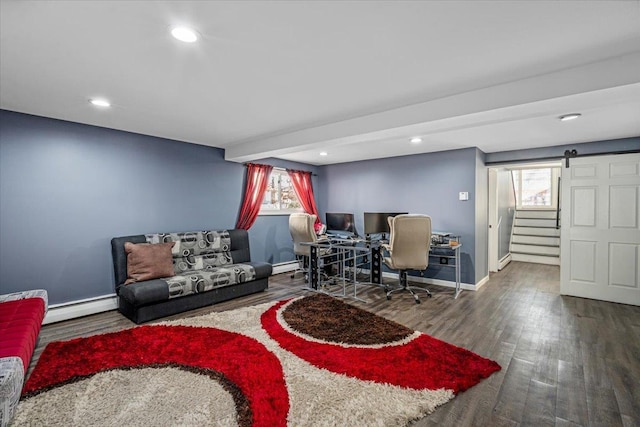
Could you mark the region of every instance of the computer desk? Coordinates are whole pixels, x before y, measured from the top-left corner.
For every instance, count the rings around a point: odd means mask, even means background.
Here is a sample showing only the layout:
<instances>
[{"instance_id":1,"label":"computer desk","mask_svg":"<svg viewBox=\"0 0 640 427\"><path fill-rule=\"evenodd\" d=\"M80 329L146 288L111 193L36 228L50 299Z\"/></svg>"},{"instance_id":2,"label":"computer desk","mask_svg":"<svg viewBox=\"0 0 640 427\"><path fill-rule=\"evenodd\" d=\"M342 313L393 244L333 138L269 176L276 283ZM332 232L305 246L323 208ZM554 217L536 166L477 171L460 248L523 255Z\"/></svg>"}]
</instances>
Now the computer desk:
<instances>
[{"instance_id":1,"label":"computer desk","mask_svg":"<svg viewBox=\"0 0 640 427\"><path fill-rule=\"evenodd\" d=\"M448 260L453 259L456 265L452 265L447 262L446 264L441 263L435 264L444 267L455 268L455 289L454 300L458 297L461 292L461 277L460 250L462 245L458 239L458 244L453 246L449 244L431 245L429 253L429 258L444 258Z\"/></svg>"},{"instance_id":2,"label":"computer desk","mask_svg":"<svg viewBox=\"0 0 640 427\"><path fill-rule=\"evenodd\" d=\"M310 246L309 283L311 290L318 291L320 283L319 262L319 249L326 248L334 249L334 253L324 257L335 256L339 257L337 263L341 263L340 273L338 277L343 283L343 295L336 295L346 297L347 273L350 268L354 268L353 281L349 281L354 285L353 294L348 296L363 302L357 295L357 284L385 287L382 282L382 244L386 242L382 240L371 240L359 238L352 239L328 238L301 244ZM444 267L455 268L455 290L454 299L457 299L461 291L461 275L460 252L463 243L452 245L448 244L430 245L429 258L443 258L454 260L454 265L447 263L432 264ZM370 282L358 282L355 273L358 266L358 260L365 256L369 256L370 270ZM353 267L346 268L351 260Z\"/></svg>"},{"instance_id":3,"label":"computer desk","mask_svg":"<svg viewBox=\"0 0 640 427\"><path fill-rule=\"evenodd\" d=\"M320 287L320 267L319 259L333 257L337 259L333 263L338 266L338 274L331 278L342 283L342 295L333 295L353 298L360 301L366 302L357 296L357 285L373 285L382 287L381 260L381 242L357 238L346 239L334 237L301 244L310 246L310 269L309 280L310 290L318 291ZM370 282L359 282L355 273L358 267L370 262ZM333 249L331 254L318 257L319 250L326 248ZM348 296L346 290L348 284L353 284L353 294ZM368 258L365 263L365 257Z\"/></svg>"}]
</instances>

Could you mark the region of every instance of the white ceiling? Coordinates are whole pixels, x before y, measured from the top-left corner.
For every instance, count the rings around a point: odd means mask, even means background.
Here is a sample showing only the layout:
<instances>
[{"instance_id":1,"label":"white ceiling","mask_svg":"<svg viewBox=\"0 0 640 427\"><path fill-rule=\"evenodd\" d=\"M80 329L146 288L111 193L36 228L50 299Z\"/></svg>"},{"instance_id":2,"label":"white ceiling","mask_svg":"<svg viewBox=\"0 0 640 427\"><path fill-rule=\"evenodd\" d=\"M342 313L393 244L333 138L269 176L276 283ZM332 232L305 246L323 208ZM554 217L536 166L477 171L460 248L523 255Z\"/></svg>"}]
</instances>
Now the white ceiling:
<instances>
[{"instance_id":1,"label":"white ceiling","mask_svg":"<svg viewBox=\"0 0 640 427\"><path fill-rule=\"evenodd\" d=\"M314 2L212 1L0 1L0 108L223 148L227 159L240 162L275 157L318 165L477 146L488 152L640 136L640 1L408 1L318 1ZM202 36L196 44L185 44L173 39L168 30L177 23L194 26ZM96 109L86 101L95 96L107 97L114 104L110 109ZM564 123L557 120L558 114L582 112L582 119ZM424 141L416 146L407 142L411 136L422 136Z\"/></svg>"}]
</instances>

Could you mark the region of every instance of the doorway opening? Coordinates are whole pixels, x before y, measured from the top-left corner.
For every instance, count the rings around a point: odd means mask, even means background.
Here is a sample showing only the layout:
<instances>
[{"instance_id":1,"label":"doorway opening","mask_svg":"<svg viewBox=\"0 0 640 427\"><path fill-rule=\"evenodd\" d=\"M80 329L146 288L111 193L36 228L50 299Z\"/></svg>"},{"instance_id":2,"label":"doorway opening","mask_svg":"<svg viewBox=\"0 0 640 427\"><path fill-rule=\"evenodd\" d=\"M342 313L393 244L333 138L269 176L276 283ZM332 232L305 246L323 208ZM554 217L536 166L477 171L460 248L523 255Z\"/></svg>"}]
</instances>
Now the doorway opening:
<instances>
[{"instance_id":1,"label":"doorway opening","mask_svg":"<svg viewBox=\"0 0 640 427\"><path fill-rule=\"evenodd\" d=\"M508 165L489 168L489 246L488 251L489 271L495 272L505 267L511 260L556 265L560 265L560 189L561 161L554 162Z\"/></svg>"}]
</instances>

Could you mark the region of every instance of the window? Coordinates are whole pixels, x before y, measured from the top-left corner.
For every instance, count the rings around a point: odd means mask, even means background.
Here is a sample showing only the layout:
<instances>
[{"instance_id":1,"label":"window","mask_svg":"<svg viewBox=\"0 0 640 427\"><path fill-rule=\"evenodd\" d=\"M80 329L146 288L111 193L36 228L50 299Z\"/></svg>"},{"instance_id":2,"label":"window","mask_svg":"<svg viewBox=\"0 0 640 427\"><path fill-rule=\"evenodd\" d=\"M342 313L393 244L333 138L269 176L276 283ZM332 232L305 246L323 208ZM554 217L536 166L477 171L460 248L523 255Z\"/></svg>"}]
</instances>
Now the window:
<instances>
[{"instance_id":1,"label":"window","mask_svg":"<svg viewBox=\"0 0 640 427\"><path fill-rule=\"evenodd\" d=\"M538 168L534 169L522 169L512 170L517 203L518 208L530 209L528 208L552 209L556 208L558 168Z\"/></svg>"},{"instance_id":2,"label":"window","mask_svg":"<svg viewBox=\"0 0 640 427\"><path fill-rule=\"evenodd\" d=\"M274 168L271 172L260 210L260 215L288 214L294 212L303 212L302 208L288 174L285 169L278 169Z\"/></svg>"}]
</instances>

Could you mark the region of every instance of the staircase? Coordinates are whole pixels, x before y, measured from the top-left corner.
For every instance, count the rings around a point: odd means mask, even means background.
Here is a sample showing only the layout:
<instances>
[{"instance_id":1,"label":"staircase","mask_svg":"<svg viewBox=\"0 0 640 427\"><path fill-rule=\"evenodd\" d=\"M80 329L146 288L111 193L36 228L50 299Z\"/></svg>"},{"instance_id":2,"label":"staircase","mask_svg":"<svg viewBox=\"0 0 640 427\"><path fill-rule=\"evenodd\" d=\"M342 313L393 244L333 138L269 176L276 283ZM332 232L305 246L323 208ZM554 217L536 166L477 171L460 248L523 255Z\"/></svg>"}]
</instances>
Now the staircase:
<instances>
[{"instance_id":1,"label":"staircase","mask_svg":"<svg viewBox=\"0 0 640 427\"><path fill-rule=\"evenodd\" d=\"M556 210L537 210L517 210L515 220L510 248L512 256L512 260L544 264L556 265L560 265L560 229L556 229Z\"/></svg>"}]
</instances>

